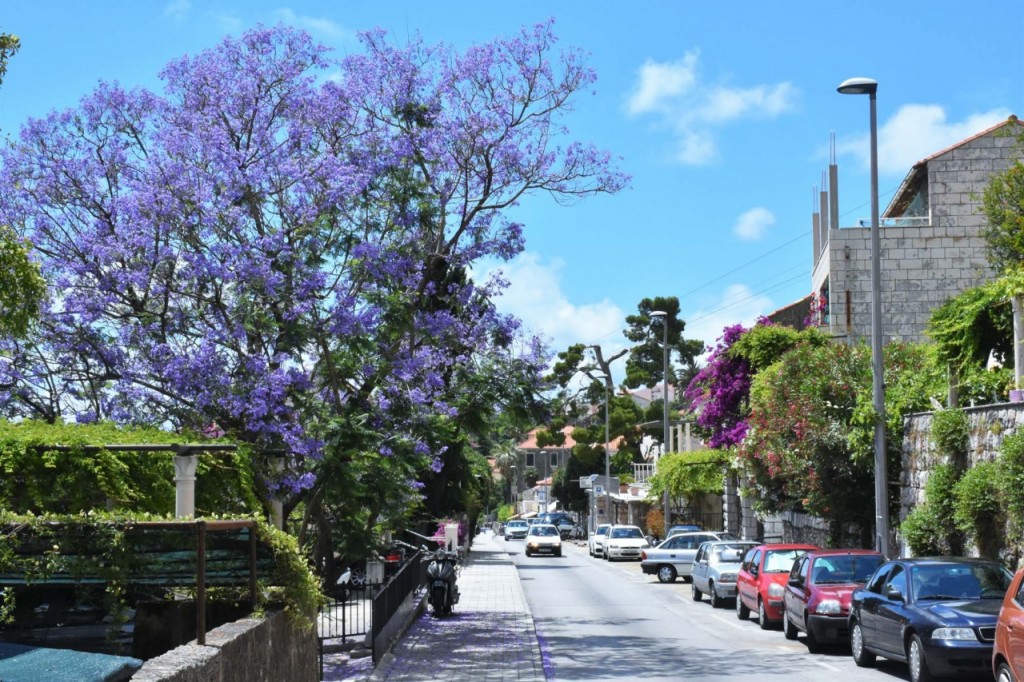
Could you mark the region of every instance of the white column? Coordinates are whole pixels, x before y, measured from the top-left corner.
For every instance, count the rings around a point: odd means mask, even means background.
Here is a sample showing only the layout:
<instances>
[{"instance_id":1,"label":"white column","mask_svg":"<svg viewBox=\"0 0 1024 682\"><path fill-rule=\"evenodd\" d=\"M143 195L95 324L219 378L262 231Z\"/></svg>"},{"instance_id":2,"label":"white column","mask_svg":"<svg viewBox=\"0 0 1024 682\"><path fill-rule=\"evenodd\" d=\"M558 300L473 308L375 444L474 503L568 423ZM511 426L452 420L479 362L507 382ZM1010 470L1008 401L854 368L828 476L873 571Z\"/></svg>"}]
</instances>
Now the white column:
<instances>
[{"instance_id":1,"label":"white column","mask_svg":"<svg viewBox=\"0 0 1024 682\"><path fill-rule=\"evenodd\" d=\"M175 455L174 459L176 492L175 515L179 518L194 517L195 511L195 484L198 459L197 455Z\"/></svg>"},{"instance_id":2,"label":"white column","mask_svg":"<svg viewBox=\"0 0 1024 682\"><path fill-rule=\"evenodd\" d=\"M275 495L271 500L270 504L271 508L271 521L278 530L284 530L283 515L283 503L281 499ZM284 467L284 458L275 458L273 465L274 472L280 475Z\"/></svg>"}]
</instances>

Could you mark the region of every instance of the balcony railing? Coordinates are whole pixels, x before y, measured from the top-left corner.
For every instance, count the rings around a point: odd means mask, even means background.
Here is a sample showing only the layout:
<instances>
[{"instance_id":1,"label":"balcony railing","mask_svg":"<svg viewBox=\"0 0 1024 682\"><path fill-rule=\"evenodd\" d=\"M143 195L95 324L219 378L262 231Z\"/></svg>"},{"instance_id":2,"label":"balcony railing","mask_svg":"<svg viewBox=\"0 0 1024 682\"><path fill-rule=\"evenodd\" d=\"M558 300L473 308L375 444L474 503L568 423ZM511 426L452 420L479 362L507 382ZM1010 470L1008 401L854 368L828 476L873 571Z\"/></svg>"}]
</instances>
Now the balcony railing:
<instances>
[{"instance_id":1,"label":"balcony railing","mask_svg":"<svg viewBox=\"0 0 1024 682\"><path fill-rule=\"evenodd\" d=\"M634 475L634 480L637 485L647 485L650 479L656 473L656 463L633 463Z\"/></svg>"}]
</instances>

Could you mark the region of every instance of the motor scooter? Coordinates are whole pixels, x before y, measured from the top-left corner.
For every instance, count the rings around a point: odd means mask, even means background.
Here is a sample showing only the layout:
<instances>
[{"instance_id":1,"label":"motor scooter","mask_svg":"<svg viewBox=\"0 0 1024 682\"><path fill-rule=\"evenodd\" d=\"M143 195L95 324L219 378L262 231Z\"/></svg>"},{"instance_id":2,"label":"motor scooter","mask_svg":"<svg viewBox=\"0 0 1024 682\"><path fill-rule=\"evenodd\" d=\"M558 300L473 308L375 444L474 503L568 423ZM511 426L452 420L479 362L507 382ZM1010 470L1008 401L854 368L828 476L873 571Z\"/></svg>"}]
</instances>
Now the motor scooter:
<instances>
[{"instance_id":1,"label":"motor scooter","mask_svg":"<svg viewBox=\"0 0 1024 682\"><path fill-rule=\"evenodd\" d=\"M458 566L458 555L454 552L448 552L444 548L440 548L435 551L427 568L427 581L429 593L429 600L434 618L452 614L452 607L459 602L459 593L456 581Z\"/></svg>"}]
</instances>

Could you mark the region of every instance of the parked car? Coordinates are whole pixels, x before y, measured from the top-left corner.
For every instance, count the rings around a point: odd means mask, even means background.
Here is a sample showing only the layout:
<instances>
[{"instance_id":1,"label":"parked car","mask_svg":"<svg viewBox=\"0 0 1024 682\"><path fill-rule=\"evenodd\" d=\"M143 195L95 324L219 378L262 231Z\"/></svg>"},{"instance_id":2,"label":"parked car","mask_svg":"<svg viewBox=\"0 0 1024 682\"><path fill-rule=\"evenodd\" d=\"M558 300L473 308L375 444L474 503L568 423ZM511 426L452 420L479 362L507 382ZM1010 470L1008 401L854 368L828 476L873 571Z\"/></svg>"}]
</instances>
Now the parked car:
<instances>
[{"instance_id":1,"label":"parked car","mask_svg":"<svg viewBox=\"0 0 1024 682\"><path fill-rule=\"evenodd\" d=\"M987 560L949 557L892 560L879 567L865 586L853 592L850 610L850 640L853 659L858 666L871 666L877 656L908 663L912 682L920 682L944 675L975 674L988 669L992 662L997 617L1012 576L1000 563Z\"/></svg>"},{"instance_id":2,"label":"parked car","mask_svg":"<svg viewBox=\"0 0 1024 682\"><path fill-rule=\"evenodd\" d=\"M736 616L743 621L749 619L751 610L758 614L758 623L762 629L767 629L781 622L783 597L785 586L795 560L807 552L818 549L816 546L803 544L784 544L780 543L759 545L749 550L742 563L737 578Z\"/></svg>"},{"instance_id":3,"label":"parked car","mask_svg":"<svg viewBox=\"0 0 1024 682\"><path fill-rule=\"evenodd\" d=\"M699 524L679 524L671 526L666 536L666 540L676 534L694 532L699 532L704 530Z\"/></svg>"},{"instance_id":4,"label":"parked car","mask_svg":"<svg viewBox=\"0 0 1024 682\"><path fill-rule=\"evenodd\" d=\"M506 541L512 539L525 539L529 528L529 526L525 520L514 519L507 522L504 531L504 538Z\"/></svg>"},{"instance_id":5,"label":"parked car","mask_svg":"<svg viewBox=\"0 0 1024 682\"><path fill-rule=\"evenodd\" d=\"M703 542L718 540L739 540L734 535L723 532L691 532L678 534L665 540L653 548L641 551L641 567L644 574L656 575L660 582L667 583L673 582L680 576L687 578L691 575L693 561L699 547Z\"/></svg>"},{"instance_id":6,"label":"parked car","mask_svg":"<svg viewBox=\"0 0 1024 682\"><path fill-rule=\"evenodd\" d=\"M602 556L605 538L612 524L599 524L594 531L588 538L588 550L591 557Z\"/></svg>"},{"instance_id":7,"label":"parked car","mask_svg":"<svg viewBox=\"0 0 1024 682\"><path fill-rule=\"evenodd\" d=\"M613 525L604 541L603 555L606 560L611 561L618 559L641 559L641 552L649 547L646 537L638 526L626 525Z\"/></svg>"},{"instance_id":8,"label":"parked car","mask_svg":"<svg viewBox=\"0 0 1024 682\"><path fill-rule=\"evenodd\" d=\"M1024 679L1024 568L1017 571L1003 600L997 622L993 654L991 664L997 682L1013 682Z\"/></svg>"},{"instance_id":9,"label":"parked car","mask_svg":"<svg viewBox=\"0 0 1024 682\"><path fill-rule=\"evenodd\" d=\"M562 556L561 538L557 528L553 525L549 524L536 523L530 527L526 538L525 556L529 557L535 554L550 554L557 557Z\"/></svg>"},{"instance_id":10,"label":"parked car","mask_svg":"<svg viewBox=\"0 0 1024 682\"><path fill-rule=\"evenodd\" d=\"M847 643L849 635L848 629L850 601L853 591L864 584L885 560L881 554L872 550L850 549L832 549L809 552L795 561L789 576L783 597L783 631L786 639L796 639L800 631L805 632L808 650L814 653L825 643Z\"/></svg>"},{"instance_id":11,"label":"parked car","mask_svg":"<svg viewBox=\"0 0 1024 682\"><path fill-rule=\"evenodd\" d=\"M701 601L703 594L708 594L712 607L721 607L723 600L735 598L736 580L741 562L746 552L758 544L754 542L708 541L701 544L694 559L691 576L691 586L692 596L695 601Z\"/></svg>"}]
</instances>

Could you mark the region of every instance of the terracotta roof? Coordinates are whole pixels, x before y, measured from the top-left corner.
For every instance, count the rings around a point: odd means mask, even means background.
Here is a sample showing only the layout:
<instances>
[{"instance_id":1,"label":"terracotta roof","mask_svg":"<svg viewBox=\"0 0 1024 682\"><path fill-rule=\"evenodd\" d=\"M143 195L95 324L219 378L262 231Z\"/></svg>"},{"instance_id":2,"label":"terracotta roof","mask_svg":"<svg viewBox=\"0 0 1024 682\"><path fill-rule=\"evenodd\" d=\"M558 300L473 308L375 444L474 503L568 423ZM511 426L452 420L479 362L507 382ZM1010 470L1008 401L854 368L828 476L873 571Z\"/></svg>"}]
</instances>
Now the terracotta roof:
<instances>
[{"instance_id":1,"label":"terracotta roof","mask_svg":"<svg viewBox=\"0 0 1024 682\"><path fill-rule=\"evenodd\" d=\"M527 439L517 445L517 449L541 449L537 444L537 433L544 427L538 427L529 432ZM560 446L545 446L553 449L562 448L572 448L577 443L572 439L571 435L575 427L570 425L563 428L561 431L565 436L564 444Z\"/></svg>"}]
</instances>

